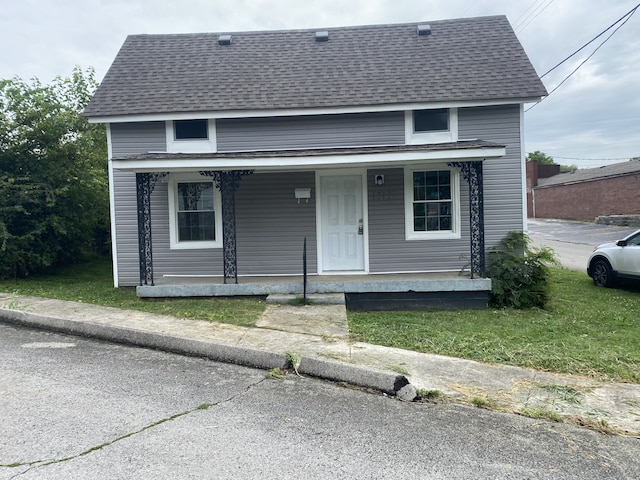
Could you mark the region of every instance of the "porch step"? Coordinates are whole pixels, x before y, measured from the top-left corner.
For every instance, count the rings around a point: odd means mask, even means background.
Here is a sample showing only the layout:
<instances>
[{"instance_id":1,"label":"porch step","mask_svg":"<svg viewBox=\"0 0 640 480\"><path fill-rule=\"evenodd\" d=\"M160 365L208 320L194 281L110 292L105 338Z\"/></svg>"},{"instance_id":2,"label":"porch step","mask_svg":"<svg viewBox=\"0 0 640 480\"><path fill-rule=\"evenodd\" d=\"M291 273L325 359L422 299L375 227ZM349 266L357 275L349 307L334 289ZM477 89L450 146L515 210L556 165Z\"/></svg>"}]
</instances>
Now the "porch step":
<instances>
[{"instance_id":1,"label":"porch step","mask_svg":"<svg viewBox=\"0 0 640 480\"><path fill-rule=\"evenodd\" d=\"M343 293L327 293L325 294L307 294L306 298L311 304L324 305L345 305L345 297ZM266 304L293 304L296 302L301 302L303 298L303 295L283 294L269 294L266 299Z\"/></svg>"}]
</instances>

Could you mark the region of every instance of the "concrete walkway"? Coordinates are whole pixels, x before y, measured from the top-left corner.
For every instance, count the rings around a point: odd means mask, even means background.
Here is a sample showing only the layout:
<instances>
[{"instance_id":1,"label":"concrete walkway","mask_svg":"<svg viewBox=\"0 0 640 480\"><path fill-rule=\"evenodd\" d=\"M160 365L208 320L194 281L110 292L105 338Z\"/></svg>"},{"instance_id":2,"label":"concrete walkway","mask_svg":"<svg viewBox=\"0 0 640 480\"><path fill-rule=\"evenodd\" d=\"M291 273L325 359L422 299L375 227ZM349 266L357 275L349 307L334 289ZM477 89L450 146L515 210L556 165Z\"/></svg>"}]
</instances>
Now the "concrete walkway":
<instances>
[{"instance_id":1,"label":"concrete walkway","mask_svg":"<svg viewBox=\"0 0 640 480\"><path fill-rule=\"evenodd\" d=\"M416 400L416 389L441 393L444 400L485 406L499 410L548 418L555 416L569 422L640 438L640 385L602 382L591 378L547 373L515 367L483 364L476 362L356 342L348 336L345 306L339 305L288 306L270 303L254 329L218 323L189 320L78 303L0 293L0 321L36 328L42 328L111 341L159 349L266 369L286 368L293 359L300 375L308 375L375 389L405 400Z\"/></svg>"}]
</instances>

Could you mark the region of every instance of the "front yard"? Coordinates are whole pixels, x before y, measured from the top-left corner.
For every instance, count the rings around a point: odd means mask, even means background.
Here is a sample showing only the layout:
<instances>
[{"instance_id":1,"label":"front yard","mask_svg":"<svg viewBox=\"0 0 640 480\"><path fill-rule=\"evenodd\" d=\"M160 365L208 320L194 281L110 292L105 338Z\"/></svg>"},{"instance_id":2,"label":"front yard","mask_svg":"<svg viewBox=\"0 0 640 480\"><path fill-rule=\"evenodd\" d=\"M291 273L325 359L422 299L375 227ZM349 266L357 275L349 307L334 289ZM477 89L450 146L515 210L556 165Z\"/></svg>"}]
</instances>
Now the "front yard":
<instances>
[{"instance_id":1,"label":"front yard","mask_svg":"<svg viewBox=\"0 0 640 480\"><path fill-rule=\"evenodd\" d=\"M389 313L349 313L349 330L365 342L492 363L499 363L551 371L602 377L618 381L640 383L640 289L604 289L595 287L585 273L561 269L552 269L552 299L547 309L491 309L483 311L401 312Z\"/></svg>"},{"instance_id":2,"label":"front yard","mask_svg":"<svg viewBox=\"0 0 640 480\"><path fill-rule=\"evenodd\" d=\"M348 312L349 328L355 339L366 342L487 362L522 366L542 370L587 375L618 381L640 383L640 290L636 288L602 289L594 287L585 273L553 268L552 281L552 300L547 309L491 309L484 311L387 312L365 313ZM221 322L244 326L253 326L265 307L264 299L227 298L155 300L138 300L134 288L112 289L110 264L107 260L90 264L65 268L53 275L33 277L25 280L0 280L0 291L83 302L187 318Z\"/></svg>"}]
</instances>

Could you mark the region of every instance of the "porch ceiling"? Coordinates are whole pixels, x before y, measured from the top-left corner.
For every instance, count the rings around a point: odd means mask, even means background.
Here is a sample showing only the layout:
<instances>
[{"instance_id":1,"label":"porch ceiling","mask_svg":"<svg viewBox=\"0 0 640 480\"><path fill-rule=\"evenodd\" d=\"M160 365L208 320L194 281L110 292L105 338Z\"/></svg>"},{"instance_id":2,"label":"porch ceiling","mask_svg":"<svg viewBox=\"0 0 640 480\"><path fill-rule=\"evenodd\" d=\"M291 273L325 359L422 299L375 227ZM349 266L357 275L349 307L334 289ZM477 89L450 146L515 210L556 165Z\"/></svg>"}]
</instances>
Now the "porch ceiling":
<instances>
[{"instance_id":1,"label":"porch ceiling","mask_svg":"<svg viewBox=\"0 0 640 480\"><path fill-rule=\"evenodd\" d=\"M364 165L389 166L399 163L416 163L444 161L481 161L491 158L498 158L505 155L505 145L479 140L468 140L456 142L437 144L347 148L326 148L299 150L199 153L198 154L155 152L112 158L113 168L126 171L145 172L197 171L202 170L280 170L355 167Z\"/></svg>"}]
</instances>

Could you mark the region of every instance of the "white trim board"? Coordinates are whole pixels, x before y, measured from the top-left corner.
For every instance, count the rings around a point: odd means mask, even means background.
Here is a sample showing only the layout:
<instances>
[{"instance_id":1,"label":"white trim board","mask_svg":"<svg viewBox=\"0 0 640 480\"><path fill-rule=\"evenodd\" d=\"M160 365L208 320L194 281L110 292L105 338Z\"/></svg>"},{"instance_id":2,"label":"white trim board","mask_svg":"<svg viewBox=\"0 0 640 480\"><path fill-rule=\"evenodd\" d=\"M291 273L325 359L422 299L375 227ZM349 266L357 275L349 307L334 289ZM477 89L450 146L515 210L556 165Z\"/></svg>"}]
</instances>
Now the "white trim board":
<instances>
[{"instance_id":1,"label":"white trim board","mask_svg":"<svg viewBox=\"0 0 640 480\"><path fill-rule=\"evenodd\" d=\"M367 105L357 106L316 107L288 109L250 110L210 111L194 112L169 112L163 113L108 115L102 116L88 117L89 123L117 123L180 120L198 118L216 119L221 118L247 118L291 116L381 112L415 110L434 108L456 108L490 106L521 104L538 102L541 97L525 97L521 98L474 101L442 102L434 102L430 103L420 102L401 104Z\"/></svg>"},{"instance_id":2,"label":"white trim board","mask_svg":"<svg viewBox=\"0 0 640 480\"><path fill-rule=\"evenodd\" d=\"M290 170L349 167L360 168L364 166L392 166L398 163L465 161L483 160L490 158L498 158L504 156L507 149L503 147L457 150L421 151L403 152L391 152L345 155L305 156L248 158L244 157L206 158L191 158L187 155L179 159L114 159L113 164L116 169L139 172L176 171L195 171L213 169L229 169Z\"/></svg>"}]
</instances>

